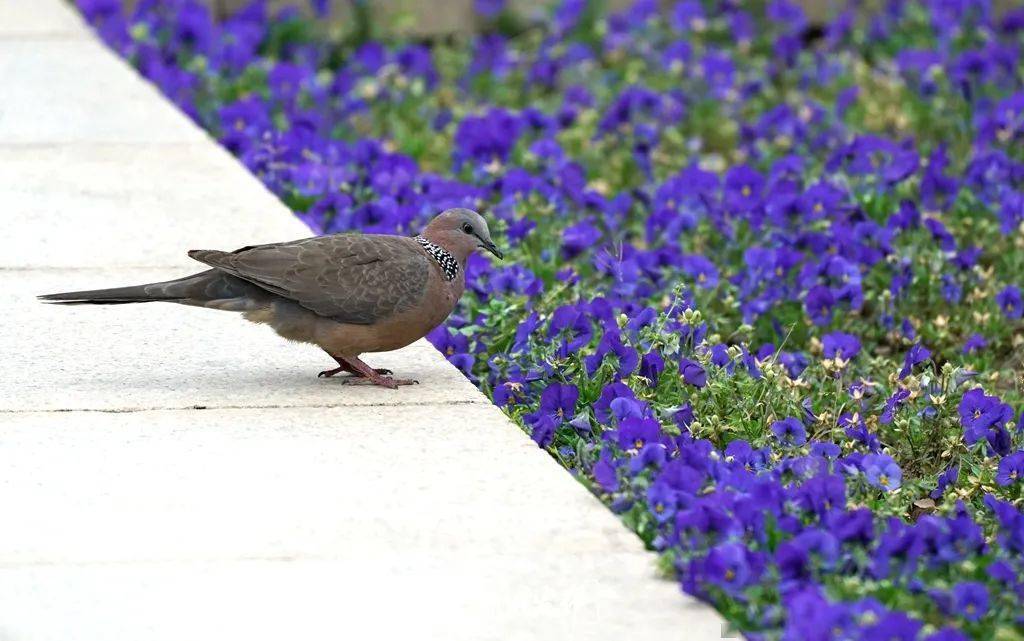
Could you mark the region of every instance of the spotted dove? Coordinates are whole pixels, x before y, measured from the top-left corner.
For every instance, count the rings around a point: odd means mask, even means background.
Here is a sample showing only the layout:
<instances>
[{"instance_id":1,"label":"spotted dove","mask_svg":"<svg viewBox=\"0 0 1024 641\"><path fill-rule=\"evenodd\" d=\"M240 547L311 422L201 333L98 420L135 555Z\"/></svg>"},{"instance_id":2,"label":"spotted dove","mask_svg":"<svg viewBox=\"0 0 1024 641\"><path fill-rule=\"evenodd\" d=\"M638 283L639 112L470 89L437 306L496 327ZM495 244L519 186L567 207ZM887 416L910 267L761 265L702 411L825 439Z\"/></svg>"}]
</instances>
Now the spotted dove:
<instances>
[{"instance_id":1,"label":"spotted dove","mask_svg":"<svg viewBox=\"0 0 1024 641\"><path fill-rule=\"evenodd\" d=\"M472 210L458 208L445 211L433 219L418 237L345 233L242 248L235 251L193 250L188 255L212 269L171 281L109 289L40 295L41 300L62 304L119 304L161 301L239 312L249 321L266 324L287 339L318 345L337 361L338 368L319 373L323 378L344 372L351 374L345 383L368 383L393 388L416 381L392 378L389 370L375 370L358 358L363 353L397 350L426 335L448 317L464 290L466 259L479 247L503 257L491 239L486 221Z\"/></svg>"}]
</instances>

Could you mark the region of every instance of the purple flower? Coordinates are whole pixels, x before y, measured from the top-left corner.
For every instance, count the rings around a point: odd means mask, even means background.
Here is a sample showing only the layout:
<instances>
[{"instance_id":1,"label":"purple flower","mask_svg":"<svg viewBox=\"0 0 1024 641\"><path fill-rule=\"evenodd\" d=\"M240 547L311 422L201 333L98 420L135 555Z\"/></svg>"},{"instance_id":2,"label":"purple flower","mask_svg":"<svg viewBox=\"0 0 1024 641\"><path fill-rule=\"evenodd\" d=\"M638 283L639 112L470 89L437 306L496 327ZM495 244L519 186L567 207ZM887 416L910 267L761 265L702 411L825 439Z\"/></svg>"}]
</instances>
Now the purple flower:
<instances>
[{"instance_id":1,"label":"purple flower","mask_svg":"<svg viewBox=\"0 0 1024 641\"><path fill-rule=\"evenodd\" d=\"M562 231L562 252L564 257L568 259L574 258L584 251L596 245L600 239L602 235L599 229L589 220L584 220L567 227Z\"/></svg>"},{"instance_id":2,"label":"purple flower","mask_svg":"<svg viewBox=\"0 0 1024 641\"><path fill-rule=\"evenodd\" d=\"M504 77L510 72L514 65L509 49L507 40L498 34L484 34L476 40L470 67L470 75L477 76L483 74L490 74L498 78Z\"/></svg>"},{"instance_id":3,"label":"purple flower","mask_svg":"<svg viewBox=\"0 0 1024 641\"><path fill-rule=\"evenodd\" d=\"M700 62L703 77L714 97L721 99L727 96L734 85L736 73L736 64L728 53L718 50L709 50ZM750 193L753 194L753 188Z\"/></svg>"},{"instance_id":4,"label":"purple flower","mask_svg":"<svg viewBox=\"0 0 1024 641\"><path fill-rule=\"evenodd\" d=\"M506 161L517 141L523 127L522 119L503 109L493 108L482 115L465 117L459 125L455 135L455 154L458 161L472 161L486 164L495 159Z\"/></svg>"},{"instance_id":5,"label":"purple flower","mask_svg":"<svg viewBox=\"0 0 1024 641\"><path fill-rule=\"evenodd\" d=\"M834 358L838 356L845 360L849 360L858 354L861 348L861 344L858 338L854 335L841 332L833 332L823 336L823 350L825 358Z\"/></svg>"},{"instance_id":6,"label":"purple flower","mask_svg":"<svg viewBox=\"0 0 1024 641\"><path fill-rule=\"evenodd\" d=\"M971 581L958 583L952 590L954 611L969 621L977 621L987 612L989 605L989 596L987 588L982 583Z\"/></svg>"},{"instance_id":7,"label":"purple flower","mask_svg":"<svg viewBox=\"0 0 1024 641\"><path fill-rule=\"evenodd\" d=\"M908 616L901 612L890 612L884 614L875 624L866 628L860 638L867 639L884 639L888 641L916 641L922 624L921 622Z\"/></svg>"},{"instance_id":8,"label":"purple flower","mask_svg":"<svg viewBox=\"0 0 1024 641\"><path fill-rule=\"evenodd\" d=\"M642 357L639 370L639 374L649 381L652 387L657 385L661 374L665 368L665 362L662 356L656 350L646 354Z\"/></svg>"},{"instance_id":9,"label":"purple flower","mask_svg":"<svg viewBox=\"0 0 1024 641\"><path fill-rule=\"evenodd\" d=\"M836 301L831 291L827 286L821 285L815 285L808 290L805 300L805 307L808 315L815 324L820 325L825 325L831 320L832 312L832 308Z\"/></svg>"},{"instance_id":10,"label":"purple flower","mask_svg":"<svg viewBox=\"0 0 1024 641\"><path fill-rule=\"evenodd\" d=\"M764 176L747 165L740 165L731 169L725 176L723 197L726 208L734 213L747 213L754 209L761 201L761 196L764 185Z\"/></svg>"},{"instance_id":11,"label":"purple flower","mask_svg":"<svg viewBox=\"0 0 1024 641\"><path fill-rule=\"evenodd\" d=\"M578 388L574 385L569 384L551 383L544 390L541 395L539 413L549 415L560 422L569 420L569 417L575 416L575 409L579 394Z\"/></svg>"},{"instance_id":12,"label":"purple flower","mask_svg":"<svg viewBox=\"0 0 1024 641\"><path fill-rule=\"evenodd\" d=\"M682 377L685 382L698 388L703 388L707 382L707 375L705 370L698 362L685 358L681 358L679 366L679 371Z\"/></svg>"},{"instance_id":13,"label":"purple flower","mask_svg":"<svg viewBox=\"0 0 1024 641\"><path fill-rule=\"evenodd\" d=\"M469 348L469 341L468 337L446 326L442 325L431 331L427 336L428 341L447 358L460 354L466 353Z\"/></svg>"},{"instance_id":14,"label":"purple flower","mask_svg":"<svg viewBox=\"0 0 1024 641\"><path fill-rule=\"evenodd\" d=\"M931 358L931 351L921 344L918 343L911 346L904 358L904 364L899 374L899 378L904 378L910 374L915 366Z\"/></svg>"},{"instance_id":15,"label":"purple flower","mask_svg":"<svg viewBox=\"0 0 1024 641\"><path fill-rule=\"evenodd\" d=\"M661 435L661 428L657 420L650 418L629 417L622 421L617 433L618 446L624 450L642 450L646 444L657 442Z\"/></svg>"},{"instance_id":16,"label":"purple flower","mask_svg":"<svg viewBox=\"0 0 1024 641\"><path fill-rule=\"evenodd\" d=\"M710 583L731 593L737 593L756 579L760 573L756 557L743 545L739 543L724 543L711 549L704 561L702 578Z\"/></svg>"},{"instance_id":17,"label":"purple flower","mask_svg":"<svg viewBox=\"0 0 1024 641\"><path fill-rule=\"evenodd\" d=\"M1021 318L1024 313L1024 301L1022 298L1021 290L1017 287L1012 285L1006 287L996 295L996 301L998 305L1008 319L1017 320Z\"/></svg>"},{"instance_id":18,"label":"purple flower","mask_svg":"<svg viewBox=\"0 0 1024 641\"><path fill-rule=\"evenodd\" d=\"M1019 483L1024 475L1024 449L1004 457L1000 460L996 477L996 483L1000 486L1006 486Z\"/></svg>"},{"instance_id":19,"label":"purple flower","mask_svg":"<svg viewBox=\"0 0 1024 641\"><path fill-rule=\"evenodd\" d=\"M485 18L492 19L496 17L504 10L505 0L474 0L474 8L477 13Z\"/></svg>"},{"instance_id":20,"label":"purple flower","mask_svg":"<svg viewBox=\"0 0 1024 641\"><path fill-rule=\"evenodd\" d=\"M984 336L976 333L967 338L963 346L962 351L965 354L969 354L980 351L986 348L988 343Z\"/></svg>"},{"instance_id":21,"label":"purple flower","mask_svg":"<svg viewBox=\"0 0 1024 641\"><path fill-rule=\"evenodd\" d=\"M1013 409L1007 404L1003 403L999 397L986 395L979 387L965 392L958 407L961 424L964 430L964 440L967 445L972 445L980 440L989 437L993 430L1002 428L1005 424L1013 420Z\"/></svg>"},{"instance_id":22,"label":"purple flower","mask_svg":"<svg viewBox=\"0 0 1024 641\"><path fill-rule=\"evenodd\" d=\"M681 0L673 5L671 16L671 24L673 28L679 31L688 31L692 29L702 30L706 20L703 7L698 0Z\"/></svg>"},{"instance_id":23,"label":"purple flower","mask_svg":"<svg viewBox=\"0 0 1024 641\"><path fill-rule=\"evenodd\" d=\"M541 394L539 409L535 412L524 416L524 422L531 426L531 436L542 448L550 444L557 428L570 420L575 413L575 408L579 395L578 387L570 384L552 383L545 388Z\"/></svg>"},{"instance_id":24,"label":"purple flower","mask_svg":"<svg viewBox=\"0 0 1024 641\"><path fill-rule=\"evenodd\" d=\"M709 289L717 286L719 278L719 273L717 268L714 263L705 257L700 255L690 255L682 257L681 266L684 272L695 280L698 286Z\"/></svg>"},{"instance_id":25,"label":"purple flower","mask_svg":"<svg viewBox=\"0 0 1024 641\"><path fill-rule=\"evenodd\" d=\"M930 494L930 498L939 499L945 494L946 489L950 486L955 485L959 476L959 464L954 464L938 475L937 486Z\"/></svg>"},{"instance_id":26,"label":"purple flower","mask_svg":"<svg viewBox=\"0 0 1024 641\"><path fill-rule=\"evenodd\" d=\"M558 422L551 416L547 414L539 415L533 422L531 429L531 438L541 447L546 447L551 444L556 430L558 426Z\"/></svg>"},{"instance_id":27,"label":"purple flower","mask_svg":"<svg viewBox=\"0 0 1024 641\"><path fill-rule=\"evenodd\" d=\"M675 514L676 504L676 494L666 483L660 482L656 482L649 489L647 493L647 498L648 508L654 516L655 520L662 524L667 521Z\"/></svg>"},{"instance_id":28,"label":"purple flower","mask_svg":"<svg viewBox=\"0 0 1024 641\"><path fill-rule=\"evenodd\" d=\"M902 477L902 471L898 464L889 455L872 453L864 456L862 460L862 466L869 484L887 492L900 488Z\"/></svg>"},{"instance_id":29,"label":"purple flower","mask_svg":"<svg viewBox=\"0 0 1024 641\"><path fill-rule=\"evenodd\" d=\"M615 466L609 453L603 452L600 458L593 468L593 476L605 492L614 492L618 491L620 486Z\"/></svg>"},{"instance_id":30,"label":"purple flower","mask_svg":"<svg viewBox=\"0 0 1024 641\"><path fill-rule=\"evenodd\" d=\"M588 375L593 376L602 363L607 355L614 355L618 363L618 373L620 377L629 376L636 368L639 362L639 356L636 350L622 342L620 332L616 329L610 328L603 335L594 353L585 357L584 361Z\"/></svg>"},{"instance_id":31,"label":"purple flower","mask_svg":"<svg viewBox=\"0 0 1024 641\"><path fill-rule=\"evenodd\" d=\"M788 417L787 418L773 422L770 428L772 433L785 445L792 446L800 446L807 442L807 434L805 428L798 418Z\"/></svg>"},{"instance_id":32,"label":"purple flower","mask_svg":"<svg viewBox=\"0 0 1024 641\"><path fill-rule=\"evenodd\" d=\"M902 405L906 403L910 396L910 391L904 388L900 388L889 397L886 400L883 412L879 419L881 423L887 425L891 423L894 417L896 412Z\"/></svg>"},{"instance_id":33,"label":"purple flower","mask_svg":"<svg viewBox=\"0 0 1024 641\"><path fill-rule=\"evenodd\" d=\"M838 558L840 549L838 540L829 532L813 529L808 529L798 535L791 540L780 545L776 552L775 559L783 580L807 579L810 568L811 555L816 556L814 566L824 569L830 569Z\"/></svg>"},{"instance_id":34,"label":"purple flower","mask_svg":"<svg viewBox=\"0 0 1024 641\"><path fill-rule=\"evenodd\" d=\"M826 641L839 638L853 638L849 633L853 623L853 617L844 606L831 603L823 594L821 588L813 584L803 583L799 587L781 593L787 614L781 638L785 641Z\"/></svg>"}]
</instances>

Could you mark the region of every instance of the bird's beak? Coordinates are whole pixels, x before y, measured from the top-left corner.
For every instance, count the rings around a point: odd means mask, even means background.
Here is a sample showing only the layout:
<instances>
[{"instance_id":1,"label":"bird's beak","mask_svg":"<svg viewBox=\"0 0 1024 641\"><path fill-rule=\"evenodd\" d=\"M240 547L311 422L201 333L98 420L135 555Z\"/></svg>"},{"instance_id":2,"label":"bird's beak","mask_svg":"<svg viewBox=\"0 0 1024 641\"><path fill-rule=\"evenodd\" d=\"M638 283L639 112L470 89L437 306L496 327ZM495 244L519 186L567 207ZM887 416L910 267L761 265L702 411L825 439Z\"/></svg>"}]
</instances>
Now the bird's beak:
<instances>
[{"instance_id":1,"label":"bird's beak","mask_svg":"<svg viewBox=\"0 0 1024 641\"><path fill-rule=\"evenodd\" d=\"M503 259L503 254L496 246L493 242L489 240L485 240L481 239L481 247L482 247L494 255L499 259Z\"/></svg>"}]
</instances>

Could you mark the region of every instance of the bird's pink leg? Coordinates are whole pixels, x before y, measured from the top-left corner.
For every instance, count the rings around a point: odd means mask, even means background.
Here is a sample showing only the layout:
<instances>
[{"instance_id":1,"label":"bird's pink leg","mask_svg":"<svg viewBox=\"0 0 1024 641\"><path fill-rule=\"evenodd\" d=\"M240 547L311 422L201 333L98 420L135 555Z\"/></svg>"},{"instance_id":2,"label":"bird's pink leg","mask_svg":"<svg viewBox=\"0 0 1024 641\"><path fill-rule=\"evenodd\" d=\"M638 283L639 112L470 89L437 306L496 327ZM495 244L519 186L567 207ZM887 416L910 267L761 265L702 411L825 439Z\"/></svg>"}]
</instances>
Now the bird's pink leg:
<instances>
[{"instance_id":1,"label":"bird's pink leg","mask_svg":"<svg viewBox=\"0 0 1024 641\"><path fill-rule=\"evenodd\" d=\"M409 385L418 383L418 381L410 379L396 379L389 376L383 375L377 370L370 367L357 357L343 356L334 356L342 367L348 366L358 375L344 380L342 384L371 384L395 389L401 385Z\"/></svg>"},{"instance_id":2,"label":"bird's pink leg","mask_svg":"<svg viewBox=\"0 0 1024 641\"><path fill-rule=\"evenodd\" d=\"M339 367L334 369L322 371L318 373L318 377L322 378L327 377L331 377L341 373L349 373L357 377L363 377L363 375L339 357L331 356L338 362ZM392 375L392 370L381 368L373 370L378 374L385 375Z\"/></svg>"}]
</instances>

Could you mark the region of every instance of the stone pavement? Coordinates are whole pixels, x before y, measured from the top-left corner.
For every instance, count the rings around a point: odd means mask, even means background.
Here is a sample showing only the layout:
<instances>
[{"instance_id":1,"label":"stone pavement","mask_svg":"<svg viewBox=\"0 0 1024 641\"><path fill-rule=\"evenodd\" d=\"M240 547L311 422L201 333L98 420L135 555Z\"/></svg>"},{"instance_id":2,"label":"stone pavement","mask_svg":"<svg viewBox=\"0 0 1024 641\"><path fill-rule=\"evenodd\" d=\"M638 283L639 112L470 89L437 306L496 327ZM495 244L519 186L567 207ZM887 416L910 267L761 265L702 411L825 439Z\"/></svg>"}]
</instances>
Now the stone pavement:
<instances>
[{"instance_id":1,"label":"stone pavement","mask_svg":"<svg viewBox=\"0 0 1024 641\"><path fill-rule=\"evenodd\" d=\"M0 208L4 220L0 272L0 354L0 641L426 639L443 641L718 639L720 618L656 576L654 555L425 342L367 359L423 383L396 391L343 386L314 376L331 363L316 349L286 342L230 314L175 306L53 307L36 302L37 293L153 281L200 269L183 254L188 248L225 248L308 235L304 227L250 174L92 36L73 11L58 0L0 0Z\"/></svg>"}]
</instances>

